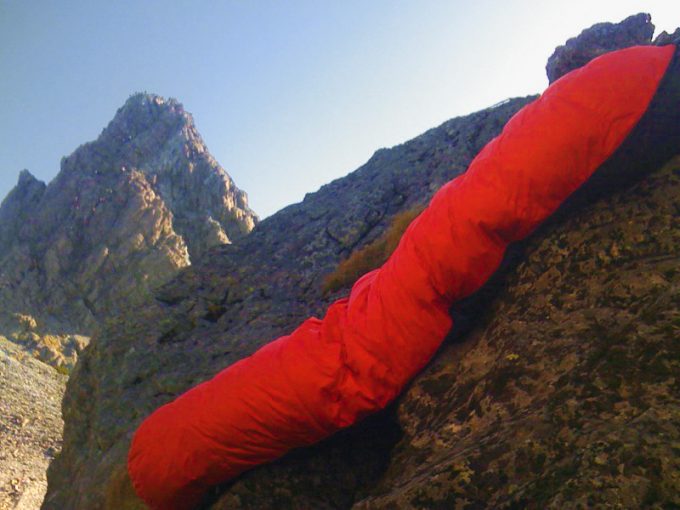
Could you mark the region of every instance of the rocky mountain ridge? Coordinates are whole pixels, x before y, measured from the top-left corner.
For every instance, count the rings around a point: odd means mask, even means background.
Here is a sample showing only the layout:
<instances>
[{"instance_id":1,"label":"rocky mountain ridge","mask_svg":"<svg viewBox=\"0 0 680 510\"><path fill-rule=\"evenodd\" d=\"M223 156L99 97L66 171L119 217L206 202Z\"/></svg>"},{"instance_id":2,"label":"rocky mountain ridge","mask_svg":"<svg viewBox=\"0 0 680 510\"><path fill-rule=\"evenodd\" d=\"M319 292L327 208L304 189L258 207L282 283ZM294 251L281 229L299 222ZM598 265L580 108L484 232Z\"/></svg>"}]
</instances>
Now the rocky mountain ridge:
<instances>
[{"instance_id":1,"label":"rocky mountain ridge","mask_svg":"<svg viewBox=\"0 0 680 510\"><path fill-rule=\"evenodd\" d=\"M433 363L390 409L314 447L300 450L214 490L204 508L453 508L508 507L562 508L569 505L652 506L662 501L677 504L677 457L666 447L680 440L678 401L673 397L678 355L673 339L677 332L677 207L680 185L677 160L629 188L607 189L614 181L599 183L602 200L554 220L526 245L524 255L508 267L504 284L475 311L466 336L449 339ZM214 248L210 258L184 270L135 312L111 319L86 352L70 380L64 403L64 452L51 464L45 508L144 508L130 486L124 462L132 432L146 415L178 394L286 332L311 315L320 316L331 301L342 294L323 295L322 280L343 257L379 237L397 212L425 203L437 188L464 170L472 158L530 98L521 98L448 122L400 146L377 152L364 166L262 222L248 237L233 245ZM612 176L642 161L620 161Z\"/></svg>"},{"instance_id":2,"label":"rocky mountain ridge","mask_svg":"<svg viewBox=\"0 0 680 510\"><path fill-rule=\"evenodd\" d=\"M71 368L99 321L138 301L212 247L240 238L251 230L257 221L256 215L248 208L246 196L208 152L189 115L177 101L146 94L136 94L130 97L97 139L80 147L71 155L62 159L60 172L48 186L40 182L26 170L21 172L17 185L0 205L0 237L4 249L0 259L0 332L31 350L43 360L56 366Z\"/></svg>"}]
</instances>

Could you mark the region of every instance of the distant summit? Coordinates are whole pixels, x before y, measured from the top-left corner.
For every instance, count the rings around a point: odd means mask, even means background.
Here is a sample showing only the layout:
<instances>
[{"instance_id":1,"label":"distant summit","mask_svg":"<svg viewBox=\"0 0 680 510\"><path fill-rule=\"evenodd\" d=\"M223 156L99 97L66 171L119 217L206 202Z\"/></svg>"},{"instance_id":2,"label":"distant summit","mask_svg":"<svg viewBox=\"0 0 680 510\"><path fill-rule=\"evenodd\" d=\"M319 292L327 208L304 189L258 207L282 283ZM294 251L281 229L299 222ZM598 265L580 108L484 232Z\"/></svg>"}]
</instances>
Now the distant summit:
<instances>
[{"instance_id":1,"label":"distant summit","mask_svg":"<svg viewBox=\"0 0 680 510\"><path fill-rule=\"evenodd\" d=\"M27 169L21 172L16 186L0 205L0 238L3 248L0 258L0 333L26 345L44 360L56 365L70 366L98 322L135 302L215 246L228 243L249 233L259 219L248 206L246 195L209 153L194 125L192 117L177 100L144 93L131 96L96 140L81 146L71 155L62 159L60 172L49 185L39 182Z\"/></svg>"},{"instance_id":2,"label":"distant summit","mask_svg":"<svg viewBox=\"0 0 680 510\"><path fill-rule=\"evenodd\" d=\"M128 99L96 141L82 146L62 163L63 171L118 171L135 170L141 172L152 187L160 196L174 216L174 226L185 241L191 257L196 258L213 246L230 242L251 231L258 219L254 212L249 208L246 193L238 189L231 178L210 154L194 125L193 118L178 101L146 93L136 93Z\"/></svg>"}]
</instances>

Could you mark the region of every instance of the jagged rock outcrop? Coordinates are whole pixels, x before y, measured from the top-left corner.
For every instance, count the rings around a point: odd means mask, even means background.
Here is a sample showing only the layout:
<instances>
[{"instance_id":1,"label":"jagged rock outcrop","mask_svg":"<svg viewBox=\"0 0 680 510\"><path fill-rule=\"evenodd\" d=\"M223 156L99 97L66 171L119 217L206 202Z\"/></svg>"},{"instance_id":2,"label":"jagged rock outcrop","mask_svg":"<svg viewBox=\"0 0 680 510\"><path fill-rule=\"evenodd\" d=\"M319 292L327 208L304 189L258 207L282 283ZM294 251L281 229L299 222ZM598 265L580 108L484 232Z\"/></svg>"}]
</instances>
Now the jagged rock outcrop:
<instances>
[{"instance_id":1,"label":"jagged rock outcrop","mask_svg":"<svg viewBox=\"0 0 680 510\"><path fill-rule=\"evenodd\" d=\"M45 191L46 187L45 183L35 178L28 170L25 169L20 172L17 185L7 196L2 203L0 211L0 242L3 247L7 247L17 241L21 232L21 228L30 218L32 212L38 205Z\"/></svg>"},{"instance_id":2,"label":"jagged rock outcrop","mask_svg":"<svg viewBox=\"0 0 680 510\"><path fill-rule=\"evenodd\" d=\"M194 259L200 257L207 249L239 238L251 231L258 218L248 207L246 194L235 186L234 182L209 153L194 125L192 118L177 101L146 94L138 94L131 97L119 111L95 143L85 145L65 162L66 167L80 168L78 161L84 162L93 169L104 164L137 169L173 214L173 227L184 240L190 255Z\"/></svg>"},{"instance_id":3,"label":"jagged rock outcrop","mask_svg":"<svg viewBox=\"0 0 680 510\"><path fill-rule=\"evenodd\" d=\"M661 32L654 40L654 44L658 45L662 45L674 43L677 44L680 42L680 28L678 28L671 34L669 34L665 31Z\"/></svg>"},{"instance_id":4,"label":"jagged rock outcrop","mask_svg":"<svg viewBox=\"0 0 680 510\"><path fill-rule=\"evenodd\" d=\"M636 45L651 44L655 26L651 22L651 15L644 13L640 13L629 17L617 24L611 23L599 23L585 30L578 36L570 39L562 46L558 47L548 60L546 67L549 83L551 83L570 71L583 66L591 60L598 56L608 52Z\"/></svg>"},{"instance_id":5,"label":"jagged rock outcrop","mask_svg":"<svg viewBox=\"0 0 680 510\"><path fill-rule=\"evenodd\" d=\"M26 346L44 360L58 366L72 366L85 338L92 334L97 323L140 300L153 288L165 282L212 247L240 237L251 230L258 218L247 206L247 197L210 155L197 132L190 116L178 102L147 94L137 94L130 97L96 141L83 145L62 161L60 174L47 186L23 170L17 185L0 206L0 239L4 243L0 258L0 332ZM33 317L33 325L28 328L18 323L16 314Z\"/></svg>"}]
</instances>

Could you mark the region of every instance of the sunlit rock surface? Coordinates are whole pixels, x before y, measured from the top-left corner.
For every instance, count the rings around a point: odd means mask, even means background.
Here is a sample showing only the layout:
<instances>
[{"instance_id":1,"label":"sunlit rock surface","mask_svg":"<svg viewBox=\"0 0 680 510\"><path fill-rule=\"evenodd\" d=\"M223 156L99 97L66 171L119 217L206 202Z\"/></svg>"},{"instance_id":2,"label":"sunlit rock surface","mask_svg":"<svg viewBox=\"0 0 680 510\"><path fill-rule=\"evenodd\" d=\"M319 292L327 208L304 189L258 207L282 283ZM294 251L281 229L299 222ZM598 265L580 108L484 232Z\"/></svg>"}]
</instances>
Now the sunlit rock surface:
<instances>
[{"instance_id":1,"label":"sunlit rock surface","mask_svg":"<svg viewBox=\"0 0 680 510\"><path fill-rule=\"evenodd\" d=\"M252 229L258 218L247 206L247 197L210 155L195 128L191 117L178 102L148 94L137 94L130 97L96 141L83 145L61 162L61 171L47 187L25 170L20 173L18 184L0 205L0 239L3 249L0 255L0 333L23 345L49 364L70 369L98 323L145 298L150 290L165 282L212 247L240 238ZM30 317L32 325L18 324L17 315Z\"/></svg>"}]
</instances>

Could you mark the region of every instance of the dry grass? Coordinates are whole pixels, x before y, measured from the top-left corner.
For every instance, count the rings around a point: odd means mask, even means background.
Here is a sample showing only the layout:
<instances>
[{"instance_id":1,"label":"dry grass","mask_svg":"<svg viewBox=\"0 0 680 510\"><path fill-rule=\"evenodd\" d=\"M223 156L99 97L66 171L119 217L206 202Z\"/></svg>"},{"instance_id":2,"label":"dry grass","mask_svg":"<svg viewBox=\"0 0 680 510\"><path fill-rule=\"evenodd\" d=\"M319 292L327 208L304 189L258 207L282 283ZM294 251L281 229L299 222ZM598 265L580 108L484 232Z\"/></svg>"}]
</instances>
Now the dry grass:
<instances>
[{"instance_id":1,"label":"dry grass","mask_svg":"<svg viewBox=\"0 0 680 510\"><path fill-rule=\"evenodd\" d=\"M105 489L105 495L102 507L106 510L143 510L147 508L137 496L134 491L127 469L127 465L123 464L116 467L112 472Z\"/></svg>"},{"instance_id":2,"label":"dry grass","mask_svg":"<svg viewBox=\"0 0 680 510\"><path fill-rule=\"evenodd\" d=\"M349 288L360 277L368 272L381 266L397 247L402 236L408 226L423 210L424 206L417 206L394 215L390 225L383 235L361 249L351 253L349 257L341 262L334 271L325 278L322 289L325 294L331 293L344 288Z\"/></svg>"}]
</instances>

